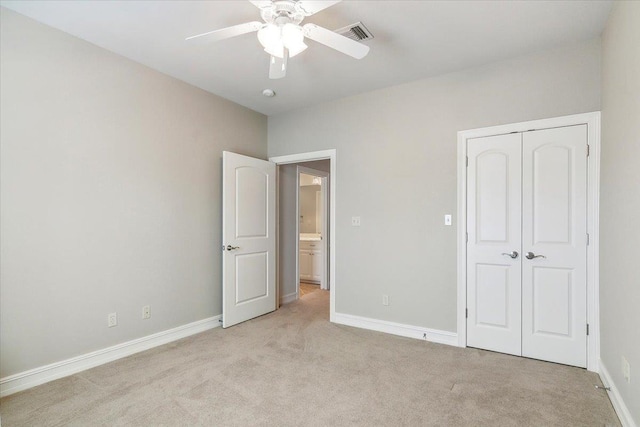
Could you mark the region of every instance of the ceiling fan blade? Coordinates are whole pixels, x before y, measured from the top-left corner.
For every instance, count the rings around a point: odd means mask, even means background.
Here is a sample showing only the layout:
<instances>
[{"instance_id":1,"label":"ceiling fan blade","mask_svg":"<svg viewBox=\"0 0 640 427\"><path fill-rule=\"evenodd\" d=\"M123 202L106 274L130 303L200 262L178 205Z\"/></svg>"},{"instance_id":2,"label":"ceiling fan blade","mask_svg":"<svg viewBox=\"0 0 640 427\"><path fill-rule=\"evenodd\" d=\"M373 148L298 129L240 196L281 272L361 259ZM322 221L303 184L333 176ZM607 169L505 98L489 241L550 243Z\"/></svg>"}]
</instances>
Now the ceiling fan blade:
<instances>
[{"instance_id":1,"label":"ceiling fan blade","mask_svg":"<svg viewBox=\"0 0 640 427\"><path fill-rule=\"evenodd\" d=\"M310 16L323 10L338 3L343 0L297 0L296 5L297 9L303 12L305 16ZM273 4L273 0L248 0L259 9L270 8Z\"/></svg>"},{"instance_id":2,"label":"ceiling fan blade","mask_svg":"<svg viewBox=\"0 0 640 427\"><path fill-rule=\"evenodd\" d=\"M277 79L284 78L286 74L286 71L288 59L288 54L285 48L285 54L282 59L274 56L270 56L269 79Z\"/></svg>"},{"instance_id":3,"label":"ceiling fan blade","mask_svg":"<svg viewBox=\"0 0 640 427\"><path fill-rule=\"evenodd\" d=\"M270 7L272 5L272 1L270 0L249 0L250 2L258 8L261 9L266 7Z\"/></svg>"},{"instance_id":4,"label":"ceiling fan blade","mask_svg":"<svg viewBox=\"0 0 640 427\"><path fill-rule=\"evenodd\" d=\"M200 44L210 43L225 39L231 38L237 36L247 33L257 31L263 26L263 23L256 21L246 23L233 26L188 37L184 40Z\"/></svg>"},{"instance_id":5,"label":"ceiling fan blade","mask_svg":"<svg viewBox=\"0 0 640 427\"><path fill-rule=\"evenodd\" d=\"M314 24L308 23L303 26L305 36L311 39L352 57L357 59L361 59L367 55L370 49L370 47L340 35L332 31Z\"/></svg>"},{"instance_id":6,"label":"ceiling fan blade","mask_svg":"<svg viewBox=\"0 0 640 427\"><path fill-rule=\"evenodd\" d=\"M300 9L303 10L306 16L309 16L321 11L340 2L342 0L300 0L296 3Z\"/></svg>"}]
</instances>

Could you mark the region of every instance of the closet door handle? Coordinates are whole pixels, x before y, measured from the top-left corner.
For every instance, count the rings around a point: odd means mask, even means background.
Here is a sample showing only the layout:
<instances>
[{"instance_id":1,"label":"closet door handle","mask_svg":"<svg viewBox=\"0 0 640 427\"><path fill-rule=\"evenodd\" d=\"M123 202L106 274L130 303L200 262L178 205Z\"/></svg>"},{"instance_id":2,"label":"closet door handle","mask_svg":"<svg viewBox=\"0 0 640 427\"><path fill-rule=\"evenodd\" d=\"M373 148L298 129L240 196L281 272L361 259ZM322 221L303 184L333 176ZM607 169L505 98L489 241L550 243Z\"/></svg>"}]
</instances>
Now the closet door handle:
<instances>
[{"instance_id":1,"label":"closet door handle","mask_svg":"<svg viewBox=\"0 0 640 427\"><path fill-rule=\"evenodd\" d=\"M532 252L527 252L525 256L526 258L530 260L536 258L546 258L546 256L542 255L536 255Z\"/></svg>"},{"instance_id":2,"label":"closet door handle","mask_svg":"<svg viewBox=\"0 0 640 427\"><path fill-rule=\"evenodd\" d=\"M519 254L518 253L517 251L513 251L510 253L502 253L502 255L508 256L513 259L517 259Z\"/></svg>"}]
</instances>

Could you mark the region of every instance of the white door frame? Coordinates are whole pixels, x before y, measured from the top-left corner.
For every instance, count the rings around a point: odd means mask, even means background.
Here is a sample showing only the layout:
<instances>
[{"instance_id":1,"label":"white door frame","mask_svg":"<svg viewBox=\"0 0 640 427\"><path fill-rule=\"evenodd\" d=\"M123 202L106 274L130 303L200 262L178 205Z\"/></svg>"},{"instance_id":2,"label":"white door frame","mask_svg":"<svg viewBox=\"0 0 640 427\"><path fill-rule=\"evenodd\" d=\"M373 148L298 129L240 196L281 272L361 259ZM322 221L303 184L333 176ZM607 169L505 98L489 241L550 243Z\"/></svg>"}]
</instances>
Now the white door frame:
<instances>
[{"instance_id":1,"label":"white door frame","mask_svg":"<svg viewBox=\"0 0 640 427\"><path fill-rule=\"evenodd\" d=\"M337 169L336 164L337 152L335 148L327 150L272 157L268 159L278 165L297 163L320 160L330 160L330 165L329 196L330 200L329 205L329 271L330 295L330 321L335 322L336 291L337 287L336 274L336 205ZM278 258L280 256L279 247L279 243L277 243ZM279 290L279 273L277 279Z\"/></svg>"},{"instance_id":2,"label":"white door frame","mask_svg":"<svg viewBox=\"0 0 640 427\"><path fill-rule=\"evenodd\" d=\"M329 172L322 171L302 166L297 166L296 177L296 185L297 189L296 196L296 219L296 235L300 236L300 202L299 198L300 190L300 173L321 177L322 228L321 236L324 236L321 241L321 245L323 257L320 289L328 290L327 281L328 276L327 271L328 261L326 256L327 252L327 234L328 230L327 223L328 218L327 201L327 185L330 176ZM296 239L296 299L299 299L300 293L299 249L300 240Z\"/></svg>"},{"instance_id":3,"label":"white door frame","mask_svg":"<svg viewBox=\"0 0 640 427\"><path fill-rule=\"evenodd\" d=\"M587 321L589 325L589 334L587 338L587 370L595 372L599 372L600 344L599 309L599 204L600 144L600 130L601 116L600 112L585 113L539 120L462 131L458 132L457 152L458 210L457 227L458 231L457 268L457 327L459 347L466 347L466 298L467 292L466 287L467 279L466 274L467 246L466 242L467 228L466 204L467 194L467 140L473 138L576 125L586 124L589 149L588 165L587 216L587 231L589 235L589 244L587 248Z\"/></svg>"}]
</instances>

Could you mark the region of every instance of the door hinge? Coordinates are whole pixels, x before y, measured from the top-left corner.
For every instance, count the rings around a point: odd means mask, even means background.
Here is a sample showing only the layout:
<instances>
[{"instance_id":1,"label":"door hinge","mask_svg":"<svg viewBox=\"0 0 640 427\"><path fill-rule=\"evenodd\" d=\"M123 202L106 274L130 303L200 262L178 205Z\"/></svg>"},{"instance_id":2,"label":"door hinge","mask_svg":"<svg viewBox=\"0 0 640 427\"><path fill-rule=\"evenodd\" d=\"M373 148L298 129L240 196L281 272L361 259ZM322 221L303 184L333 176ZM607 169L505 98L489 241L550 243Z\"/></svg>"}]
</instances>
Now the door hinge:
<instances>
[{"instance_id":1,"label":"door hinge","mask_svg":"<svg viewBox=\"0 0 640 427\"><path fill-rule=\"evenodd\" d=\"M586 329L586 334L588 337L589 333L589 325L587 322Z\"/></svg>"},{"instance_id":2,"label":"door hinge","mask_svg":"<svg viewBox=\"0 0 640 427\"><path fill-rule=\"evenodd\" d=\"M591 156L590 155L590 145L587 145L587 157Z\"/></svg>"},{"instance_id":3,"label":"door hinge","mask_svg":"<svg viewBox=\"0 0 640 427\"><path fill-rule=\"evenodd\" d=\"M465 308L465 318L468 318L468 308Z\"/></svg>"},{"instance_id":4,"label":"door hinge","mask_svg":"<svg viewBox=\"0 0 640 427\"><path fill-rule=\"evenodd\" d=\"M590 236L588 232L587 235L587 245L590 245Z\"/></svg>"},{"instance_id":5,"label":"door hinge","mask_svg":"<svg viewBox=\"0 0 640 427\"><path fill-rule=\"evenodd\" d=\"M466 241L468 244L469 239L468 232L466 232Z\"/></svg>"},{"instance_id":6,"label":"door hinge","mask_svg":"<svg viewBox=\"0 0 640 427\"><path fill-rule=\"evenodd\" d=\"M466 157L466 167L468 167L469 163L469 159L467 155Z\"/></svg>"}]
</instances>

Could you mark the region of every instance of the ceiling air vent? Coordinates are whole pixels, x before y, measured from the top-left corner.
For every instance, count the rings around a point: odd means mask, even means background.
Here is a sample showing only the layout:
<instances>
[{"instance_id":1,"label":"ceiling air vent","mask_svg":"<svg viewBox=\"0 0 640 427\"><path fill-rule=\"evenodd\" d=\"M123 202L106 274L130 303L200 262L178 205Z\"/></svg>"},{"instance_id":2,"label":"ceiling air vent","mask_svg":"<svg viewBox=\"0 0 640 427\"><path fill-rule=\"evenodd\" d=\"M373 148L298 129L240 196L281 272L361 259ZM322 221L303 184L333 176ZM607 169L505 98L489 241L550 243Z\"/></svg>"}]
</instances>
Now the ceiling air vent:
<instances>
[{"instance_id":1,"label":"ceiling air vent","mask_svg":"<svg viewBox=\"0 0 640 427\"><path fill-rule=\"evenodd\" d=\"M349 25L345 27L335 30L335 32L341 35L351 39L359 42L361 41L368 40L374 38L370 31L365 27L363 23L357 21L357 23Z\"/></svg>"}]
</instances>

